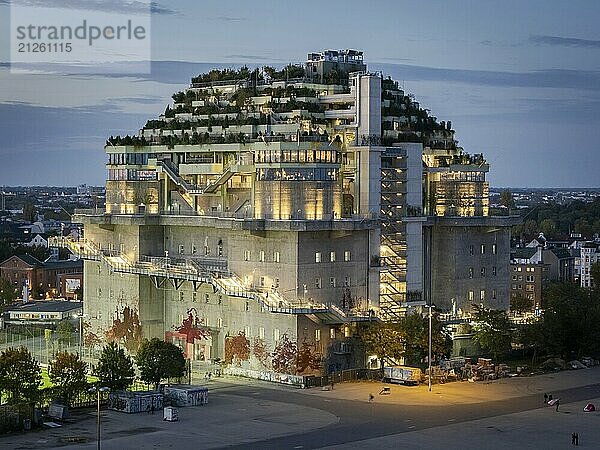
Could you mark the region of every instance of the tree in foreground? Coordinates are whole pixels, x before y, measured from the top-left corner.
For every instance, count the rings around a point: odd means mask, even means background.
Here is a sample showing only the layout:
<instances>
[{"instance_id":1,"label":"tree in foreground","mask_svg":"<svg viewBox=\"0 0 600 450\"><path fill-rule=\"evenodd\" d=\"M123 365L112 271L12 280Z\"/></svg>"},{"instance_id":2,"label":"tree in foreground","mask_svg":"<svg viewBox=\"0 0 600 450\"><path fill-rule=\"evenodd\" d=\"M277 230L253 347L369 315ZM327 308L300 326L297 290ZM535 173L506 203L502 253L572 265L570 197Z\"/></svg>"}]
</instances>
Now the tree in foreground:
<instances>
[{"instance_id":1,"label":"tree in foreground","mask_svg":"<svg viewBox=\"0 0 600 450\"><path fill-rule=\"evenodd\" d=\"M77 395L86 390L88 386L86 374L87 364L81 360L78 354L70 353L65 351L57 353L49 368L49 375L50 381L54 384L56 392L60 398L65 401L67 405L71 405L73 400Z\"/></svg>"},{"instance_id":2,"label":"tree in foreground","mask_svg":"<svg viewBox=\"0 0 600 450\"><path fill-rule=\"evenodd\" d=\"M137 365L140 370L142 380L146 382L154 385L157 391L161 380L171 378L178 378L183 376L185 372L185 359L182 350L175 345L156 338L150 340L144 340L140 346L135 357Z\"/></svg>"},{"instance_id":3,"label":"tree in foreground","mask_svg":"<svg viewBox=\"0 0 600 450\"><path fill-rule=\"evenodd\" d=\"M35 403L39 396L39 390L42 379L39 363L33 357L26 347L19 348L10 348L4 351L0 355L0 394L6 394L9 403L17 403L22 402Z\"/></svg>"},{"instance_id":4,"label":"tree in foreground","mask_svg":"<svg viewBox=\"0 0 600 450\"><path fill-rule=\"evenodd\" d=\"M429 345L429 319L428 314L409 314L401 320L398 325L402 339L403 347L402 355L405 360L405 364L418 366L424 363L425 359L428 355ZM439 319L436 313L432 317L432 360L441 357L446 357L451 353L452 347L452 341L447 332L445 332L443 324Z\"/></svg>"},{"instance_id":5,"label":"tree in foreground","mask_svg":"<svg viewBox=\"0 0 600 450\"><path fill-rule=\"evenodd\" d=\"M475 325L473 326L474 334L473 339L478 342L482 349L492 354L495 360L500 356L504 355L510 351L512 338L512 325L505 311L488 309L474 304L473 309Z\"/></svg>"},{"instance_id":6,"label":"tree in foreground","mask_svg":"<svg viewBox=\"0 0 600 450\"><path fill-rule=\"evenodd\" d=\"M386 322L371 322L360 331L359 336L364 346L365 351L369 354L377 355L382 369L386 359L393 358L398 358L402 357L404 350L404 345L402 341L402 334L398 324Z\"/></svg>"},{"instance_id":7,"label":"tree in foreground","mask_svg":"<svg viewBox=\"0 0 600 450\"><path fill-rule=\"evenodd\" d=\"M108 387L112 390L125 390L133 381L135 373L131 357L125 353L124 349L120 347L115 343L111 342L103 347L95 373L99 380L101 385Z\"/></svg>"}]
</instances>

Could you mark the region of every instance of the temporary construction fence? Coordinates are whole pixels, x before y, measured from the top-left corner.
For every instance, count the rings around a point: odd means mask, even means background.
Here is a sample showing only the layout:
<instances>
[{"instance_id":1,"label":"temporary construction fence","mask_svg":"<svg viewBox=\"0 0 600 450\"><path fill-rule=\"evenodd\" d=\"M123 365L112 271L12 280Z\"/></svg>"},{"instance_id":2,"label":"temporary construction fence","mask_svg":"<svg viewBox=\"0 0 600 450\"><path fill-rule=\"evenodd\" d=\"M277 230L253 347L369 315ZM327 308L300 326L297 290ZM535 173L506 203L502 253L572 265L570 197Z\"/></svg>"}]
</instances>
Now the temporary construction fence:
<instances>
[{"instance_id":1,"label":"temporary construction fence","mask_svg":"<svg viewBox=\"0 0 600 450\"><path fill-rule=\"evenodd\" d=\"M208 388L199 386L181 385L174 385L170 386L165 386L164 393L171 404L179 407L203 405L208 403Z\"/></svg>"},{"instance_id":2,"label":"temporary construction fence","mask_svg":"<svg viewBox=\"0 0 600 450\"><path fill-rule=\"evenodd\" d=\"M309 376L282 374L270 371L258 371L241 368L229 367L223 371L227 375L240 376L278 383L291 385L304 388L328 386L334 383L348 382L362 380L379 380L383 377L380 369L350 369L323 376Z\"/></svg>"},{"instance_id":3,"label":"temporary construction fence","mask_svg":"<svg viewBox=\"0 0 600 450\"><path fill-rule=\"evenodd\" d=\"M382 380L382 371L379 369L350 369L334 373L324 376L306 376L304 382L306 388L329 386L333 383L349 382L363 380Z\"/></svg>"}]
</instances>

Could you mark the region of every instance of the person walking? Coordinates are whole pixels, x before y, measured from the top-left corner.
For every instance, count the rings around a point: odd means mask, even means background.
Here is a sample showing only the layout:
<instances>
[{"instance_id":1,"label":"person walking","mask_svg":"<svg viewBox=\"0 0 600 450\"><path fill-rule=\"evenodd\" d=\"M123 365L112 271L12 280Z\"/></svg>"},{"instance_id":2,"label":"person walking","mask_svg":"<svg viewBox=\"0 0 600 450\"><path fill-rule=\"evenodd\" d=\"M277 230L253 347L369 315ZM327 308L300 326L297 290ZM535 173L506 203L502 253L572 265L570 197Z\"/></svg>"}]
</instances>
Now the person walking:
<instances>
[{"instance_id":1,"label":"person walking","mask_svg":"<svg viewBox=\"0 0 600 450\"><path fill-rule=\"evenodd\" d=\"M369 403L372 403L374 399L374 396L371 392L369 395Z\"/></svg>"},{"instance_id":2,"label":"person walking","mask_svg":"<svg viewBox=\"0 0 600 450\"><path fill-rule=\"evenodd\" d=\"M555 403L555 407L556 407L555 411L558 412L559 410L560 399L557 399Z\"/></svg>"}]
</instances>

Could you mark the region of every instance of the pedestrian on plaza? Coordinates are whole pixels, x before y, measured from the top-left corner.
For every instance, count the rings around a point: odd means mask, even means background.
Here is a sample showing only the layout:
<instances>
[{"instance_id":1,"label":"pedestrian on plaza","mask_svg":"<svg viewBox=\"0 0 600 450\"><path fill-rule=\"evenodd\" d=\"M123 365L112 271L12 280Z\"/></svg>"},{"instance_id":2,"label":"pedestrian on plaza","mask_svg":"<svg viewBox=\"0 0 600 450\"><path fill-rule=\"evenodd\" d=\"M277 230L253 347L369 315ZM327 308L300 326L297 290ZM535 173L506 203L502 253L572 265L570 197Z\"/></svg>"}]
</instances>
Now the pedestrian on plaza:
<instances>
[{"instance_id":1,"label":"pedestrian on plaza","mask_svg":"<svg viewBox=\"0 0 600 450\"><path fill-rule=\"evenodd\" d=\"M335 389L334 388L334 382L332 379L330 385L331 390Z\"/></svg>"},{"instance_id":2,"label":"pedestrian on plaza","mask_svg":"<svg viewBox=\"0 0 600 450\"><path fill-rule=\"evenodd\" d=\"M556 408L556 410L554 411L558 412L559 408L560 399L557 399L555 404Z\"/></svg>"},{"instance_id":3,"label":"pedestrian on plaza","mask_svg":"<svg viewBox=\"0 0 600 450\"><path fill-rule=\"evenodd\" d=\"M371 392L369 395L369 403L372 403L374 399L374 396Z\"/></svg>"},{"instance_id":4,"label":"pedestrian on plaza","mask_svg":"<svg viewBox=\"0 0 600 450\"><path fill-rule=\"evenodd\" d=\"M547 403L548 401L548 394L546 393L544 393L544 403Z\"/></svg>"}]
</instances>

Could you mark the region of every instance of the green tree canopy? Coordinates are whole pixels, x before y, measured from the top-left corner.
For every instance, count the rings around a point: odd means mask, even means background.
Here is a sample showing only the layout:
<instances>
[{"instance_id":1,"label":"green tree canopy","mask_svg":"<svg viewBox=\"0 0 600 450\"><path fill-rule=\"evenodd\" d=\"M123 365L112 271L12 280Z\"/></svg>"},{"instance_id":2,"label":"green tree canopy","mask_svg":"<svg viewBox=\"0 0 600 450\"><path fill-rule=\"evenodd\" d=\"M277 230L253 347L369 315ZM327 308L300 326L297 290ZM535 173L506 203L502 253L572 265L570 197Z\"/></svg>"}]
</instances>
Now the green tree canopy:
<instances>
[{"instance_id":1,"label":"green tree canopy","mask_svg":"<svg viewBox=\"0 0 600 450\"><path fill-rule=\"evenodd\" d=\"M141 379L154 385L157 391L161 380L169 378L175 378L182 377L185 372L185 359L182 350L175 345L156 338L149 340L144 340L137 351L136 358L136 362L141 373Z\"/></svg>"},{"instance_id":2,"label":"green tree canopy","mask_svg":"<svg viewBox=\"0 0 600 450\"><path fill-rule=\"evenodd\" d=\"M108 387L112 390L125 390L132 382L135 374L133 362L130 356L125 353L124 349L118 346L115 342L111 342L103 347L95 373L99 380L101 385Z\"/></svg>"},{"instance_id":3,"label":"green tree canopy","mask_svg":"<svg viewBox=\"0 0 600 450\"><path fill-rule=\"evenodd\" d=\"M509 352L511 348L512 336L512 326L505 311L488 309L474 304L474 334L473 339L478 342L481 347L492 355L495 360Z\"/></svg>"},{"instance_id":4,"label":"green tree canopy","mask_svg":"<svg viewBox=\"0 0 600 450\"><path fill-rule=\"evenodd\" d=\"M42 379L39 363L33 357L26 347L19 348L10 348L4 351L0 355L0 393L6 393L9 403L17 403L22 402L35 403L39 396L39 390Z\"/></svg>"},{"instance_id":5,"label":"green tree canopy","mask_svg":"<svg viewBox=\"0 0 600 450\"><path fill-rule=\"evenodd\" d=\"M13 303L17 299L18 295L17 291L14 286L10 281L5 278L0 278L0 306L7 306Z\"/></svg>"},{"instance_id":6,"label":"green tree canopy","mask_svg":"<svg viewBox=\"0 0 600 450\"><path fill-rule=\"evenodd\" d=\"M422 365L428 355L429 347L429 320L428 313L423 315L419 314L410 314L404 317L399 323L404 349L402 356L403 356L407 365ZM436 359L440 357L447 357L450 353L452 349L452 342L448 333L444 330L443 325L435 313L432 317L432 359Z\"/></svg>"},{"instance_id":7,"label":"green tree canopy","mask_svg":"<svg viewBox=\"0 0 600 450\"><path fill-rule=\"evenodd\" d=\"M75 331L75 327L71 321L67 319L63 319L57 324L56 331L59 337L59 340L63 343L69 343L72 337L72 333Z\"/></svg>"},{"instance_id":8,"label":"green tree canopy","mask_svg":"<svg viewBox=\"0 0 600 450\"><path fill-rule=\"evenodd\" d=\"M386 360L390 358L395 359L402 357L404 349L400 327L396 323L382 322L370 322L359 331L359 336L364 346L365 351L369 354L377 355L380 361L382 369Z\"/></svg>"},{"instance_id":9,"label":"green tree canopy","mask_svg":"<svg viewBox=\"0 0 600 450\"><path fill-rule=\"evenodd\" d=\"M54 384L56 391L60 398L64 400L67 405L71 405L74 398L80 393L85 391L88 386L86 375L87 364L80 359L79 355L65 351L57 353L49 368L49 375L50 381Z\"/></svg>"}]
</instances>

